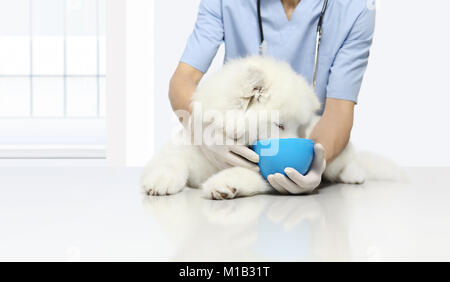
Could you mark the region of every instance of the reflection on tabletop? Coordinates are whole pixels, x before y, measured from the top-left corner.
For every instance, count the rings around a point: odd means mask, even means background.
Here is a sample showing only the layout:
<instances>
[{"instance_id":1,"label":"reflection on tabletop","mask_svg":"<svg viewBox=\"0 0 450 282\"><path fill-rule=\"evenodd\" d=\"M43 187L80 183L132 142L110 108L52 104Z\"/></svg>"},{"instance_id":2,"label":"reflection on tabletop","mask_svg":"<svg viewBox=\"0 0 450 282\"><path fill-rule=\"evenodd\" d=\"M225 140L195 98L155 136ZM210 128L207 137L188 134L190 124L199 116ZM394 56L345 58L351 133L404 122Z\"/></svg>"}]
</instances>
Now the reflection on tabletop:
<instances>
[{"instance_id":1,"label":"reflection on tabletop","mask_svg":"<svg viewBox=\"0 0 450 282\"><path fill-rule=\"evenodd\" d=\"M323 201L319 199L328 196L322 193L310 196L296 196L264 195L225 201L215 201L203 199L199 191L192 189L187 189L180 194L164 197L144 197L143 203L148 213L158 221L169 238L170 244L175 244L176 252L172 260L269 260L292 261L332 259L337 260L344 260L349 258L348 238L346 221L348 208L345 199L338 193ZM339 189L336 185L333 189Z\"/></svg>"},{"instance_id":2,"label":"reflection on tabletop","mask_svg":"<svg viewBox=\"0 0 450 282\"><path fill-rule=\"evenodd\" d=\"M174 246L175 251L170 260L272 261L448 261L450 257L450 226L448 219L450 215L449 203L450 199L448 168L408 168L410 180L399 182L367 182L362 185L326 185L316 194L308 196L296 196L264 195L227 201L212 201L201 198L200 190L188 189L175 196L144 199L146 213L161 227L170 244Z\"/></svg>"}]
</instances>

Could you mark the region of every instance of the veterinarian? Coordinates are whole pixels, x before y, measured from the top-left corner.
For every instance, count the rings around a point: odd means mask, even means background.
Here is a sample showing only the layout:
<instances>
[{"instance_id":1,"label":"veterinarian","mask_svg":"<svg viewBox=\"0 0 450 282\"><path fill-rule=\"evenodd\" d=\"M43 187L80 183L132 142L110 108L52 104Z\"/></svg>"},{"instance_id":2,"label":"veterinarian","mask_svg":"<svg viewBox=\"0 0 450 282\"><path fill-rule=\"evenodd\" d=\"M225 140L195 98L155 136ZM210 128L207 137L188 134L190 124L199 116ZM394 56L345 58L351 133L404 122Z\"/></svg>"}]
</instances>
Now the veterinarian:
<instances>
[{"instance_id":1,"label":"veterinarian","mask_svg":"<svg viewBox=\"0 0 450 282\"><path fill-rule=\"evenodd\" d=\"M288 178L280 174L269 176L269 183L282 194L299 194L312 192L320 184L326 165L342 152L349 141L354 119L354 109L368 61L375 26L375 12L373 1L357 0L314 0L201 0L197 21L178 66L170 82L170 99L173 109L190 111L191 98L199 82L207 71L221 44L225 44L225 60L259 54L262 40L264 38L263 51L266 55L288 62L297 73L304 76L315 88L317 96L322 103L321 119L309 137L316 142L314 163L310 171L305 177L296 171L286 171ZM259 158L252 150L244 147L237 152L242 157L229 164L255 168ZM220 159L225 159L229 151L210 151ZM320 48L317 53L318 26L321 26ZM318 72L314 75L316 67Z\"/></svg>"}]
</instances>

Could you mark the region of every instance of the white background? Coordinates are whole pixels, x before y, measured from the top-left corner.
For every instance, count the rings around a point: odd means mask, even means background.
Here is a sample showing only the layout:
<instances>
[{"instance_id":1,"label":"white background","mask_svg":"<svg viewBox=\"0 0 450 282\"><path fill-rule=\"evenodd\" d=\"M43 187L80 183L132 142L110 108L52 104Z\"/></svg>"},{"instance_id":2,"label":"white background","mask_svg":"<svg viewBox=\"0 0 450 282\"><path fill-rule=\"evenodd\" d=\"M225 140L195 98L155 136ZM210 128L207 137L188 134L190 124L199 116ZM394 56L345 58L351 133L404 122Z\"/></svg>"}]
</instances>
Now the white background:
<instances>
[{"instance_id":1,"label":"white background","mask_svg":"<svg viewBox=\"0 0 450 282\"><path fill-rule=\"evenodd\" d=\"M450 135L447 124L450 119L449 103L450 99L449 86L450 40L448 36L450 1L444 0L421 1L417 0L378 0L378 7L375 39L368 68L360 95L359 103L356 109L355 126L353 131L352 140L359 148L371 150L387 156L403 166L450 166ZM182 54L188 37L194 26L199 0L155 0L155 147L160 147L166 140L176 122L173 116L167 96L169 80ZM210 71L218 68L223 60L223 49L217 57Z\"/></svg>"}]
</instances>

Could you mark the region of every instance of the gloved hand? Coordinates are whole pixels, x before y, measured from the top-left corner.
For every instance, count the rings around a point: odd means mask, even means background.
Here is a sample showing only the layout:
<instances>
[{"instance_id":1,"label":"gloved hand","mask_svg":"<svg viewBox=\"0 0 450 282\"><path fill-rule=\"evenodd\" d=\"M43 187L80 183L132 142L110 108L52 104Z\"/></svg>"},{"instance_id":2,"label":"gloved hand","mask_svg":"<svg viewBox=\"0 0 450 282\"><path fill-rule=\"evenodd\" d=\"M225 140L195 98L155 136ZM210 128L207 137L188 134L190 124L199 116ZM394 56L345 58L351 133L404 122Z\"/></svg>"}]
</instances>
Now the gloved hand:
<instances>
[{"instance_id":1,"label":"gloved hand","mask_svg":"<svg viewBox=\"0 0 450 282\"><path fill-rule=\"evenodd\" d=\"M238 141L245 133L245 128L242 123L235 123L236 120L239 120L239 116L237 116L229 119L227 123L222 123L220 119L216 120L212 118L203 123L204 128L210 127L212 130L207 134L203 136L203 142L200 148L208 160L217 168L221 170L232 167L238 166L250 169L256 171L260 170L258 165L259 159L259 155L245 145L238 145L237 139ZM227 128L226 124L231 124L236 126L236 128ZM230 137L228 133L232 133ZM234 144L232 145L225 145L227 144Z\"/></svg>"},{"instance_id":2,"label":"gloved hand","mask_svg":"<svg viewBox=\"0 0 450 282\"><path fill-rule=\"evenodd\" d=\"M259 171L259 167L257 164L259 161L259 155L252 150L245 146L241 145L202 145L200 147L206 157L219 169L223 169L235 166L238 166L250 169L255 171Z\"/></svg>"},{"instance_id":3,"label":"gloved hand","mask_svg":"<svg viewBox=\"0 0 450 282\"><path fill-rule=\"evenodd\" d=\"M274 174L268 176L268 180L271 186L283 194L301 194L310 193L314 191L319 185L321 183L322 175L325 170L326 166L325 155L325 151L324 147L320 144L316 144L314 148L315 156L309 172L304 176L294 169L290 168L286 168L285 172L288 177L287 177L280 173Z\"/></svg>"}]
</instances>

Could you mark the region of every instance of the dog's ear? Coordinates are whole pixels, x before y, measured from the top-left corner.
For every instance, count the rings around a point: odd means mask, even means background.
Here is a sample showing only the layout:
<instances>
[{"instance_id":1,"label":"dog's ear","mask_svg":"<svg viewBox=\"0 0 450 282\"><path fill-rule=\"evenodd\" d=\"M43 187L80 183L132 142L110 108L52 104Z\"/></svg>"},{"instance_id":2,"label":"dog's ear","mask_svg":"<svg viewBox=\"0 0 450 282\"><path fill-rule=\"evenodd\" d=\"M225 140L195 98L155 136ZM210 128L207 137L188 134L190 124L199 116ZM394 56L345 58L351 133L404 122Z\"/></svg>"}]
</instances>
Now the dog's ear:
<instances>
[{"instance_id":1,"label":"dog's ear","mask_svg":"<svg viewBox=\"0 0 450 282\"><path fill-rule=\"evenodd\" d=\"M247 69L243 78L242 87L241 97L243 109L246 110L254 103L263 101L264 98L267 98L267 92L268 88L267 86L267 82L264 71L259 68L255 66L249 66Z\"/></svg>"}]
</instances>

